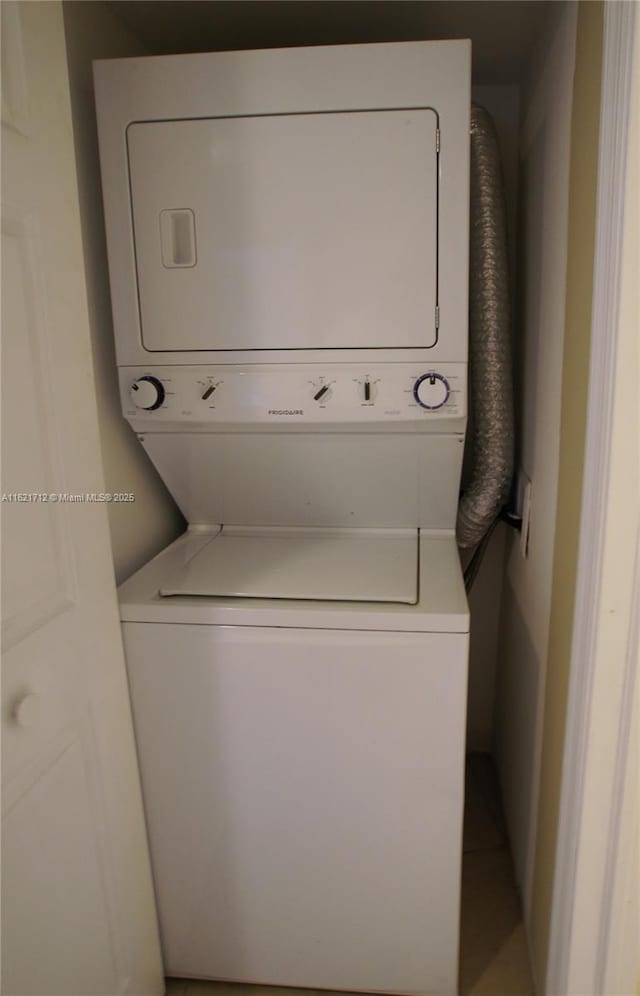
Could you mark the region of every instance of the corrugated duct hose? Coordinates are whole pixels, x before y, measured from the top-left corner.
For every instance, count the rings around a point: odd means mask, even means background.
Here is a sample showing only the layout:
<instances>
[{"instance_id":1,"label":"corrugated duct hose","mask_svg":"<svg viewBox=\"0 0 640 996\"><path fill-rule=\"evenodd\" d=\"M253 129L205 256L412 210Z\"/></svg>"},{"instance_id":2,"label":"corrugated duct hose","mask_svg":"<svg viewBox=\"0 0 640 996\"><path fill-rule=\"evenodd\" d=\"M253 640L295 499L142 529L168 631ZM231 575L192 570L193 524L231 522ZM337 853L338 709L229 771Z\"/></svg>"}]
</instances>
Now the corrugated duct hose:
<instances>
[{"instance_id":1,"label":"corrugated duct hose","mask_svg":"<svg viewBox=\"0 0 640 996\"><path fill-rule=\"evenodd\" d=\"M503 179L496 133L491 117L485 109L474 105L471 112L470 251L469 375L471 472L460 499L457 520L457 540L461 549L477 548L465 570L465 584L470 587L500 513L510 493L513 473L514 428L510 333L510 312L506 214Z\"/></svg>"}]
</instances>

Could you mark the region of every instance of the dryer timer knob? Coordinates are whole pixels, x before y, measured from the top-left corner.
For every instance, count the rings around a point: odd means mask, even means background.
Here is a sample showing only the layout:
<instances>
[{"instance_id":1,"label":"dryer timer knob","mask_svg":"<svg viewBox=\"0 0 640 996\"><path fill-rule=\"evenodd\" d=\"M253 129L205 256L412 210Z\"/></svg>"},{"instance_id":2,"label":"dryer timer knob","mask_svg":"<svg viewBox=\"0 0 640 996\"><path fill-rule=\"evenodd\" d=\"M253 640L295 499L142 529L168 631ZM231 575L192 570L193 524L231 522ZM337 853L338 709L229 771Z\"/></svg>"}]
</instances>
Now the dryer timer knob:
<instances>
[{"instance_id":1,"label":"dryer timer knob","mask_svg":"<svg viewBox=\"0 0 640 996\"><path fill-rule=\"evenodd\" d=\"M137 408L145 410L156 410L163 404L165 397L165 390L161 381L150 375L145 375L135 380L130 391L130 396L133 403Z\"/></svg>"},{"instance_id":2,"label":"dryer timer knob","mask_svg":"<svg viewBox=\"0 0 640 996\"><path fill-rule=\"evenodd\" d=\"M450 392L449 384L444 376L434 371L423 374L418 378L414 385L413 392L416 402L425 409L430 410L435 410L440 408L447 402Z\"/></svg>"}]
</instances>

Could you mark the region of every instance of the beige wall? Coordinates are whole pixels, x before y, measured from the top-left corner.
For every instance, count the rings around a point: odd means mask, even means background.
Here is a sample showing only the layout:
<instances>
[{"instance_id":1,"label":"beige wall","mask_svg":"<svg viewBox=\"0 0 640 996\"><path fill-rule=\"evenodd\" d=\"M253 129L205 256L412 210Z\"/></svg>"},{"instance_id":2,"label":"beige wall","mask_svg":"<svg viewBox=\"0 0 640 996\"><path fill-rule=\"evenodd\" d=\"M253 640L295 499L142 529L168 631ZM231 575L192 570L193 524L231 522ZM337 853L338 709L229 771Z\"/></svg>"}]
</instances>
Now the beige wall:
<instances>
[{"instance_id":1,"label":"beige wall","mask_svg":"<svg viewBox=\"0 0 640 996\"><path fill-rule=\"evenodd\" d=\"M531 527L528 559L522 558L516 538L509 536L499 644L500 663L496 749L507 817L532 954L534 974L541 991L546 974L564 734L580 514L588 374L599 112L602 3L559 4L524 95L521 140L521 198L520 309L516 324L519 379L519 465L532 483Z\"/></svg>"},{"instance_id":2,"label":"beige wall","mask_svg":"<svg viewBox=\"0 0 640 996\"><path fill-rule=\"evenodd\" d=\"M111 315L98 157L91 63L94 58L122 57L147 54L140 43L120 22L105 3L76 1L63 4L73 118L74 137L96 389L106 490L113 492L134 492L135 503L109 505L109 520L116 578L118 582L123 580L184 529L184 522L174 503L120 411Z\"/></svg>"},{"instance_id":3,"label":"beige wall","mask_svg":"<svg viewBox=\"0 0 640 996\"><path fill-rule=\"evenodd\" d=\"M523 91L520 141L518 295L514 340L516 376L518 443L517 464L532 482L531 521L528 559L522 557L518 534L508 533L500 629L495 748L517 879L527 918L530 902L537 805L537 790L549 629L559 458L566 271L571 116L577 8L572 4L560 4L552 11L553 17L534 64L530 81Z\"/></svg>"},{"instance_id":4,"label":"beige wall","mask_svg":"<svg viewBox=\"0 0 640 996\"><path fill-rule=\"evenodd\" d=\"M618 842L604 991L612 993L632 991L630 980L636 979L636 994L640 996L640 946L638 942L640 919L640 702L640 400L640 295L637 290L640 270L640 192L638 184L640 173L640 17L636 11L634 38L634 66L626 168L625 229L622 253L618 348L610 488L599 626L601 640L598 650L609 680L608 665L613 652L622 660L620 634L627 631L629 667L635 669L635 682ZM632 575L630 538L634 517L636 525L635 580ZM593 795L601 806L601 786L594 786ZM600 744L594 742L593 750L601 751Z\"/></svg>"},{"instance_id":5,"label":"beige wall","mask_svg":"<svg viewBox=\"0 0 640 996\"><path fill-rule=\"evenodd\" d=\"M577 30L574 91L571 133L567 283L560 433L560 456L546 686L530 934L537 979L545 978L548 954L551 907L561 788L563 755L579 539L588 389L595 230L603 22L603 2L583 2L579 6Z\"/></svg>"}]
</instances>

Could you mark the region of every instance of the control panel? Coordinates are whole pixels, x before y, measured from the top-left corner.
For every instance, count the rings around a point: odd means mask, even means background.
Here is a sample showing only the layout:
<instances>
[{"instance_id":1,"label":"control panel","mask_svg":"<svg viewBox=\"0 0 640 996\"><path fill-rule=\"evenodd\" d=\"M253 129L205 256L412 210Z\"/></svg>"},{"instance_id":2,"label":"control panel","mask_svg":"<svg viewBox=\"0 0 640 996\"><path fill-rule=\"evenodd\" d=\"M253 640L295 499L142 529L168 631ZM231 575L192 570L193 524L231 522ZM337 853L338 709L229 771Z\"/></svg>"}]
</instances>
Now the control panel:
<instances>
[{"instance_id":1,"label":"control panel","mask_svg":"<svg viewBox=\"0 0 640 996\"><path fill-rule=\"evenodd\" d=\"M126 367L120 369L120 382L124 415L132 421L236 424L421 422L440 419L460 419L466 415L466 364L442 364L431 370L425 365L397 363L360 367L354 364L329 367L300 365L264 366L214 366Z\"/></svg>"}]
</instances>

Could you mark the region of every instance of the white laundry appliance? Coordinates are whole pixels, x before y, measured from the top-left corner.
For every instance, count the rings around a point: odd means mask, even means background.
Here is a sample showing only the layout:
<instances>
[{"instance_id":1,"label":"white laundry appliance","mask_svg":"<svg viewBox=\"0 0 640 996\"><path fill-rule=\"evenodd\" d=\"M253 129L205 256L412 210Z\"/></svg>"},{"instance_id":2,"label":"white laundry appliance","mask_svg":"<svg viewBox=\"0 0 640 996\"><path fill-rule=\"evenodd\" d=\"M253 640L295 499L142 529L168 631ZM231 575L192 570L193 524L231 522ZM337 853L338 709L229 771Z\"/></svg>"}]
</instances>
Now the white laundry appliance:
<instances>
[{"instance_id":1,"label":"white laundry appliance","mask_svg":"<svg viewBox=\"0 0 640 996\"><path fill-rule=\"evenodd\" d=\"M342 990L442 994L456 993L469 616L454 533L466 419L470 44L458 41L255 51L108 61L95 64L100 146L122 409L189 523L188 531L120 588L120 604L166 972L170 975Z\"/></svg>"}]
</instances>

